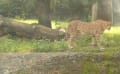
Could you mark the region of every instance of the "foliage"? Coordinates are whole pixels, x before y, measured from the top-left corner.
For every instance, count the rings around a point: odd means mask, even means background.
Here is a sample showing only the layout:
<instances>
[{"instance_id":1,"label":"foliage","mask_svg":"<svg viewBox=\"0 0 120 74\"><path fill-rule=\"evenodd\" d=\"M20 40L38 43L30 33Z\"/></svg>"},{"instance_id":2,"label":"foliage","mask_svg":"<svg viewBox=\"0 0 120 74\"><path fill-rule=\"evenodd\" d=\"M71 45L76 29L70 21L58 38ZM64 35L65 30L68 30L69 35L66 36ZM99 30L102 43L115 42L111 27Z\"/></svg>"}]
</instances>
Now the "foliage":
<instances>
[{"instance_id":1,"label":"foliage","mask_svg":"<svg viewBox=\"0 0 120 74\"><path fill-rule=\"evenodd\" d=\"M87 20L88 22L90 15L91 17L91 10L92 4L97 0L52 0L55 1L53 5L55 5L52 7L54 7L52 11L52 14L55 16L51 16L54 18L58 20L59 19L64 20L69 18L70 19L78 19Z\"/></svg>"},{"instance_id":2,"label":"foliage","mask_svg":"<svg viewBox=\"0 0 120 74\"><path fill-rule=\"evenodd\" d=\"M35 0L30 0L32 1L26 0L0 0L0 14L1 14L8 17L12 17L19 16L23 18L27 17L34 14L34 13L31 12L34 11L35 5L34 6Z\"/></svg>"},{"instance_id":3,"label":"foliage","mask_svg":"<svg viewBox=\"0 0 120 74\"><path fill-rule=\"evenodd\" d=\"M76 0L51 0L50 4L52 19L59 19L63 20L64 19L65 21L65 18L77 18L81 17L80 18L85 20L88 19L88 18L91 14L91 5L96 1L94 0L78 0L80 1ZM20 17L25 18L33 18L38 16L39 15L35 13L40 12L43 10L38 10L42 8L38 8L41 6L36 6L41 4L38 4L40 0L0 0L0 14L1 14L8 17L17 17L18 19L18 17L22 18Z\"/></svg>"}]
</instances>

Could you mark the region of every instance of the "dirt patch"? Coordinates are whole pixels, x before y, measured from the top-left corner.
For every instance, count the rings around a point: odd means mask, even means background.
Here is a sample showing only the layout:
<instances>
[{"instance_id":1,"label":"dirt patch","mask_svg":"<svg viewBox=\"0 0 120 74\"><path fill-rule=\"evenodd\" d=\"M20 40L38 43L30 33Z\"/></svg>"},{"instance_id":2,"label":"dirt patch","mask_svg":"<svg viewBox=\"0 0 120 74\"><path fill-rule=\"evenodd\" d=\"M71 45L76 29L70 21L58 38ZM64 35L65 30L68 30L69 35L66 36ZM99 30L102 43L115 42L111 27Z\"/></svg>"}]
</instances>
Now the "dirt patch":
<instances>
[{"instance_id":1,"label":"dirt patch","mask_svg":"<svg viewBox=\"0 0 120 74\"><path fill-rule=\"evenodd\" d=\"M119 52L117 52L111 55L109 55L102 53L96 53L78 52L58 52L56 53L22 53L0 53L0 74L120 74L120 56Z\"/></svg>"}]
</instances>

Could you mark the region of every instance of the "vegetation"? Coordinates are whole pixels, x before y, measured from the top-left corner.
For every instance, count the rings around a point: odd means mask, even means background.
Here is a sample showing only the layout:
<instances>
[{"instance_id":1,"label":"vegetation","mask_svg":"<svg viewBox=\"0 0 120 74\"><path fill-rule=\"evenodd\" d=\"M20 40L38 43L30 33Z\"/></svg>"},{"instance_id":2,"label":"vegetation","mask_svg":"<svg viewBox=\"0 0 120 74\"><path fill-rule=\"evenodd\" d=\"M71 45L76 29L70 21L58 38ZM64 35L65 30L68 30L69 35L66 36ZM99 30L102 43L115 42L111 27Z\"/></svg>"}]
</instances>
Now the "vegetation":
<instances>
[{"instance_id":1,"label":"vegetation","mask_svg":"<svg viewBox=\"0 0 120 74\"><path fill-rule=\"evenodd\" d=\"M113 26L110 31L106 30L102 36L101 43L104 47L105 49L102 50L96 47L88 46L91 41L91 37L87 36L81 36L76 39L76 43L78 47L73 49L69 49L67 41L64 40L51 42L50 40L40 39L42 40L40 40L21 38L14 36L9 35L3 36L0 37L0 52L16 52L21 53L28 52L26 53L33 52L63 52L67 51L80 52L85 52L85 54L89 54L84 56L74 57L70 56L70 58L65 56L65 58L57 57L58 62L62 62L62 65L52 59L52 63L55 63L55 67L61 65L61 66L57 68L62 68L66 70L62 71L67 73L60 73L62 74L72 74L73 71L74 69L76 73L73 73L73 74L120 74L120 64L119 60L120 44L120 27L118 26ZM55 29L59 27L64 27L65 29L68 25L68 21L69 21L73 19L79 19L85 21L89 21L97 19L109 20L110 22L113 18L113 23L119 22L119 20L116 11L113 10L111 6L112 6L110 2L112 0L0 0L0 15L2 15L18 22L21 22L29 24L36 23ZM42 64L48 66L53 64L50 63L50 60L47 60L47 62L45 62L50 64ZM24 70L17 74L26 74L26 71L24 71ZM27 61L30 67L32 62L35 62L33 61ZM39 70L33 64L31 68L34 68L38 70ZM0 28L0 34L1 34L3 26L1 27ZM112 16L111 11L113 11L113 13L114 19ZM76 72L80 70L82 72L80 73ZM70 69L70 73L66 71ZM0 20L0 25L2 22L0 18ZM95 55L95 54L99 52L100 56L99 54ZM44 58L42 62L46 61ZM25 20L27 19L33 19L31 20ZM81 64L77 64L77 60L79 63ZM29 68L29 66L25 66L27 67L25 68ZM4 70L7 72L10 70ZM24 64L26 64L27 65L28 64L24 62ZM56 71L56 67L52 69L55 69ZM75 61L74 59L78 58ZM51 66L48 69L52 68ZM117 5L119 6L119 2ZM75 64L76 65L72 65L72 64ZM25 32L24 29L23 32ZM30 35L32 35L31 32ZM37 65L37 63L34 64ZM115 3L117 2L112 2ZM5 29L6 30L9 28ZM60 60L63 59L62 61ZM70 62L72 63L71 65ZM39 65L40 67L40 62ZM75 66L80 66L78 67Z\"/></svg>"},{"instance_id":2,"label":"vegetation","mask_svg":"<svg viewBox=\"0 0 120 74\"><path fill-rule=\"evenodd\" d=\"M0 52L41 52L56 51L64 51L64 50L66 47L66 43L64 41L58 42L59 41L53 42L51 42L47 40L34 40L22 39L16 38L12 39L6 38L1 38L0 41Z\"/></svg>"},{"instance_id":3,"label":"vegetation","mask_svg":"<svg viewBox=\"0 0 120 74\"><path fill-rule=\"evenodd\" d=\"M79 0L81 1L75 0L70 1L68 0L59 0L61 1L57 0L30 0L32 1L26 0L0 0L0 14L6 17L20 18L29 19L27 18L37 19L39 24L44 25L48 27L51 27L51 20L69 20L74 18L77 19L75 18L80 18L82 20L91 20L91 9L93 2L94 4L96 0L90 0L92 1L86 0ZM77 14L76 12L77 10Z\"/></svg>"},{"instance_id":4,"label":"vegetation","mask_svg":"<svg viewBox=\"0 0 120 74\"><path fill-rule=\"evenodd\" d=\"M90 62L86 61L83 62L84 66L83 66L81 71L83 71L80 73L85 74L104 74L102 73L109 74L119 74L120 72L119 73L120 66L119 68L120 64L119 62L114 63L113 61L112 61L105 60L101 62L97 62L89 61ZM107 59L107 58L106 57L106 59ZM91 68L91 66L92 66L92 67Z\"/></svg>"},{"instance_id":5,"label":"vegetation","mask_svg":"<svg viewBox=\"0 0 120 74\"><path fill-rule=\"evenodd\" d=\"M23 39L15 37L11 37L9 34L8 36L2 37L0 39L0 52L49 52L66 51L70 50L67 47L67 42L63 40L64 41L57 41L51 42L48 40L39 40ZM103 51L107 51L111 52L115 51L119 51L120 47L119 44L120 46L120 27L115 27L113 26L110 31L108 31L106 30L104 34L102 36L102 42L101 42L103 46L105 46L106 49ZM92 51L96 52L101 50L99 49L94 47L90 47L88 46L91 40L91 38L89 37L80 37L82 38L78 38L78 40L76 42L79 47L76 49L71 50L74 51L91 51L94 52ZM67 22L57 22L57 23L53 21L52 24L53 24L53 28L55 28L59 26L65 27L67 26ZM15 20L17 21L27 23L37 23L37 21L35 20L24 20L26 21L20 20Z\"/></svg>"},{"instance_id":6,"label":"vegetation","mask_svg":"<svg viewBox=\"0 0 120 74\"><path fill-rule=\"evenodd\" d=\"M67 1L63 0L52 0L46 1L48 0L29 0L31 1L27 0L16 0L18 1L14 0L0 0L0 10L1 8L0 13L3 15L9 17L18 17L16 18L20 17L25 18L35 17L41 14L36 14L38 13L42 10L39 10L41 6L38 5L42 5L45 2L47 3L45 3L46 7L47 5L50 7L52 14L58 17L58 16L65 17L66 15L69 16L71 14L73 14L77 16L78 16L80 12L83 16L83 14L87 16L87 13L90 13L87 11L91 9L89 8L88 7L92 7L90 6L97 0L90 0L92 1L86 0L79 0L81 1L75 0L65 0ZM84 8L86 8L87 5L87 9L88 8L87 10L82 8L86 7ZM49 5L49 1L50 3L50 5ZM41 2L42 4L40 4ZM75 12L77 11L77 13ZM75 13L77 14L75 14L74 13Z\"/></svg>"},{"instance_id":7,"label":"vegetation","mask_svg":"<svg viewBox=\"0 0 120 74\"><path fill-rule=\"evenodd\" d=\"M0 14L2 14L4 16L12 18L18 18L16 19L23 18L23 20L18 20L14 19L14 20L30 24L35 23L40 23L40 20L42 23L46 22L48 22L43 20L48 20L49 23L50 21L52 22L52 27L54 29L60 26L65 27L67 27L67 22L62 22L63 20L65 21L73 19L77 19L86 20L88 21L92 19L92 11L91 9L93 4L96 3L97 0L60 0L30 0L32 1L26 0L0 0ZM9 36L5 37L0 38L0 51L2 52L6 51L4 52L12 51L10 52L31 51L63 51L67 49L67 42L65 41L61 41L51 42L48 40L35 40L25 39L13 38ZM119 45L120 43L118 42L119 40L119 27L113 27L111 31L106 31L104 35L103 33L102 44L106 47L106 51L108 49L114 50L118 50L119 49ZM88 45L91 40L91 38L89 37L85 37L87 38L83 39L84 37L82 38L77 38L79 39L75 42L80 46L76 49L73 50L76 51L95 51L100 50L98 48L94 48L88 47ZM34 20L24 20L28 18L29 19L38 19L38 21ZM101 3L103 3L104 5L104 2L102 0L98 2ZM51 18L49 18L49 15L51 15ZM48 18L45 17L48 16ZM55 20L53 21L52 21L51 20ZM48 25L47 23L46 25Z\"/></svg>"}]
</instances>

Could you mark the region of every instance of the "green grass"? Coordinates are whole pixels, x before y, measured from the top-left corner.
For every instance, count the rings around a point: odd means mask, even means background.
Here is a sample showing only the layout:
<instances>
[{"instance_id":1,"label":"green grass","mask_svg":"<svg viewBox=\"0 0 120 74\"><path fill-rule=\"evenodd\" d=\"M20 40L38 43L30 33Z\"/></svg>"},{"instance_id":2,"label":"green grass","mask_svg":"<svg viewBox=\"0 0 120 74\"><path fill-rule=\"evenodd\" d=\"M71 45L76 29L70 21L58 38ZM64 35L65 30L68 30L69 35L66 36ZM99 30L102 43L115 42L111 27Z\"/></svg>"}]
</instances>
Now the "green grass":
<instances>
[{"instance_id":1,"label":"green grass","mask_svg":"<svg viewBox=\"0 0 120 74\"><path fill-rule=\"evenodd\" d=\"M55 29L58 27L67 27L68 23L67 22L55 21L54 20L50 23L52 24L52 28ZM11 19L18 22L20 22L30 24L34 23L38 23L39 22L35 19L26 19L28 20L20 19Z\"/></svg>"},{"instance_id":2,"label":"green grass","mask_svg":"<svg viewBox=\"0 0 120 74\"><path fill-rule=\"evenodd\" d=\"M18 22L20 22L30 24L34 23L38 23L39 22L35 19L23 20L25 19L11 19Z\"/></svg>"},{"instance_id":3,"label":"green grass","mask_svg":"<svg viewBox=\"0 0 120 74\"><path fill-rule=\"evenodd\" d=\"M60 52L68 50L67 46L67 42L65 41L59 41L51 42L48 40L37 40L31 39L33 40L29 39L13 38L12 38L8 36L4 37L1 37L0 40L0 52L56 52L60 51ZM111 52L115 51L115 52L120 50L120 27L111 27L113 28L109 31L106 30L104 34L102 35L102 39L101 43L104 47L105 45L105 50L102 50L108 52L108 51ZM84 51L89 52L87 51L94 52L99 52L100 50L99 48L89 47L88 44L90 43L91 39L90 37L82 37L84 38L79 38L76 42L78 46L78 48L76 49L71 50L74 51ZM60 26L65 27L67 27L67 22L57 22L57 23L54 21L52 21L52 24L53 28L56 28ZM31 24L32 23L37 23L37 21L35 20L19 20L13 19L20 22Z\"/></svg>"},{"instance_id":4,"label":"green grass","mask_svg":"<svg viewBox=\"0 0 120 74\"><path fill-rule=\"evenodd\" d=\"M109 52L118 51L120 50L120 27L118 26L116 27L112 27L111 30L108 31L107 29L102 36L101 41L102 46L106 47L104 48L106 49L101 51L109 51ZM79 38L77 41L77 45L79 45L78 49L74 51L93 51L91 52L96 51L94 52L98 51L98 52L102 50L98 49L100 48L88 47L88 46L91 41L91 38L89 37L85 37L83 38Z\"/></svg>"},{"instance_id":5,"label":"green grass","mask_svg":"<svg viewBox=\"0 0 120 74\"><path fill-rule=\"evenodd\" d=\"M36 40L32 39L32 40L27 39L13 38L12 39L7 37L4 37L0 38L0 52L48 52L52 51L53 52L60 51L64 51L67 45L65 41L62 41L58 42L60 41L51 42L48 40Z\"/></svg>"},{"instance_id":6,"label":"green grass","mask_svg":"<svg viewBox=\"0 0 120 74\"><path fill-rule=\"evenodd\" d=\"M120 35L120 26L113 26L110 31L106 30L105 33L107 34L114 35L117 34L115 35Z\"/></svg>"},{"instance_id":7,"label":"green grass","mask_svg":"<svg viewBox=\"0 0 120 74\"><path fill-rule=\"evenodd\" d=\"M53 21L51 22L52 24L52 28L55 29L59 27L65 27L65 28L68 26L68 22L57 21Z\"/></svg>"},{"instance_id":8,"label":"green grass","mask_svg":"<svg viewBox=\"0 0 120 74\"><path fill-rule=\"evenodd\" d=\"M68 49L67 46L67 42L65 41L59 41L51 42L48 40L36 40L32 39L34 40L28 39L12 38L8 36L6 37L1 37L0 40L0 52L56 52L61 51L59 52L66 51ZM107 48L103 51L110 51L108 52L119 51L120 49L120 34L117 30L116 32L119 34L113 33L110 32L113 31L113 32L117 29L115 28L114 28L108 32L105 32L102 36L102 40L101 44ZM89 44L91 40L90 37L85 37L85 39L79 38L80 39L76 41L78 42L76 42L79 47L77 49L73 49L73 51L84 51L88 52L89 51L94 52L98 52L101 50L98 48L88 47L88 43Z\"/></svg>"}]
</instances>

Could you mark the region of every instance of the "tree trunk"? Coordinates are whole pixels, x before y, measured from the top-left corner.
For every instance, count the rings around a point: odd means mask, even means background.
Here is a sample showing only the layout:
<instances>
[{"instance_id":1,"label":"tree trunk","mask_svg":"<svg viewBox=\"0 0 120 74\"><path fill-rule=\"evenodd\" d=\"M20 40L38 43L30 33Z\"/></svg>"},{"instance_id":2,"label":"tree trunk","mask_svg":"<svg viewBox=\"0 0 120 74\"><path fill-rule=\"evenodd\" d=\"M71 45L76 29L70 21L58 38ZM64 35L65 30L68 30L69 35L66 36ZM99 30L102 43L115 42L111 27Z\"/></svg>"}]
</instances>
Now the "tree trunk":
<instances>
[{"instance_id":1,"label":"tree trunk","mask_svg":"<svg viewBox=\"0 0 120 74\"><path fill-rule=\"evenodd\" d=\"M113 12L113 23L114 25L118 25L119 27L120 23L120 0L112 0L112 4Z\"/></svg>"},{"instance_id":2,"label":"tree trunk","mask_svg":"<svg viewBox=\"0 0 120 74\"><path fill-rule=\"evenodd\" d=\"M93 3L92 12L92 20L101 19L108 21L112 21L112 4L111 0L97 0L97 1L94 5Z\"/></svg>"},{"instance_id":3,"label":"tree trunk","mask_svg":"<svg viewBox=\"0 0 120 74\"><path fill-rule=\"evenodd\" d=\"M26 38L39 39L48 39L52 41L56 40L60 40L60 39L64 38L64 33L60 31L54 30L50 28L46 27L42 25L34 25L26 24L18 22L12 21L6 18L0 17L0 27L1 28L3 29L0 29L1 34L1 36L7 34L14 35L20 37ZM2 20L4 22L1 23Z\"/></svg>"},{"instance_id":4,"label":"tree trunk","mask_svg":"<svg viewBox=\"0 0 120 74\"><path fill-rule=\"evenodd\" d=\"M37 3L38 1L37 6L37 10L38 20L39 24L41 24L50 28L51 28L51 23L50 10L50 0L38 0Z\"/></svg>"},{"instance_id":5,"label":"tree trunk","mask_svg":"<svg viewBox=\"0 0 120 74\"><path fill-rule=\"evenodd\" d=\"M97 12L97 2L95 2L92 6L92 21L96 20Z\"/></svg>"}]
</instances>

